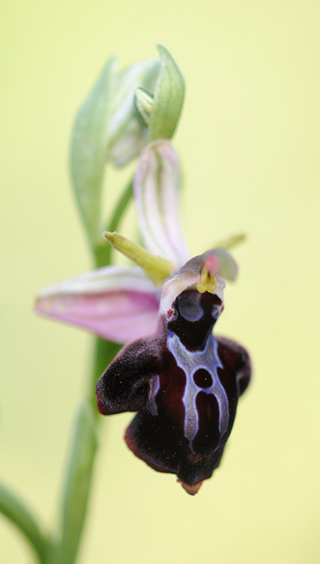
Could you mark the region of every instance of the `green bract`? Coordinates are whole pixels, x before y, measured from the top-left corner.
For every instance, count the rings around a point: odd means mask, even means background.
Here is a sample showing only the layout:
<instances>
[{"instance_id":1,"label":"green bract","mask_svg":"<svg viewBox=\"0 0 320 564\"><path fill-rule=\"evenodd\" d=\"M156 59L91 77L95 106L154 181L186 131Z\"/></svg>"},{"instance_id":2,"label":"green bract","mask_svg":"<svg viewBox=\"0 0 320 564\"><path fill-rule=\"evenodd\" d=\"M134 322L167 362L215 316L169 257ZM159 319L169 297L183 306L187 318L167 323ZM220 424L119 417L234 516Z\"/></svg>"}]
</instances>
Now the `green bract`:
<instances>
[{"instance_id":1,"label":"green bract","mask_svg":"<svg viewBox=\"0 0 320 564\"><path fill-rule=\"evenodd\" d=\"M100 207L105 165L110 160L115 164L121 166L137 155L142 147L146 144L148 135L147 128L141 123L134 108L133 102L135 89L139 86L150 88L154 87L159 71L159 61L149 60L131 65L122 71L117 71L117 60L114 56L106 64L97 82L77 114L74 125L71 142L71 172L72 182L81 216L91 245L95 248L101 239Z\"/></svg>"},{"instance_id":2,"label":"green bract","mask_svg":"<svg viewBox=\"0 0 320 564\"><path fill-rule=\"evenodd\" d=\"M100 237L100 199L102 187L106 154L106 149L108 145L108 133L111 116L111 101L114 96L116 59L112 58L107 63L93 89L77 114L72 132L70 162L72 183L81 217L90 242L94 248Z\"/></svg>"}]
</instances>

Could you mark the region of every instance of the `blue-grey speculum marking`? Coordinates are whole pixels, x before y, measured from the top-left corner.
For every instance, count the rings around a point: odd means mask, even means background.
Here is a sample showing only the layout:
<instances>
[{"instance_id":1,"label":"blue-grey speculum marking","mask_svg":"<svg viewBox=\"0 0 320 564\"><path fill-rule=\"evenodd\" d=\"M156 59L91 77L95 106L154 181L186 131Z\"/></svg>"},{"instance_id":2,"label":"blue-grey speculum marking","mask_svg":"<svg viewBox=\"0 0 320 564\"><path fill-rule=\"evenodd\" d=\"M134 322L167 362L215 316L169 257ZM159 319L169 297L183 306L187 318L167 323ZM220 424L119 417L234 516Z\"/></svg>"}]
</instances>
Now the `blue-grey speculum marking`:
<instances>
[{"instance_id":1,"label":"blue-grey speculum marking","mask_svg":"<svg viewBox=\"0 0 320 564\"><path fill-rule=\"evenodd\" d=\"M182 400L185 407L184 432L185 437L189 440L189 444L192 451L192 443L199 429L199 417L196 405L196 398L199 391L214 395L218 403L219 409L219 424L220 438L222 438L227 431L229 419L229 405L227 396L218 376L217 369L223 368L217 352L217 342L211 333L203 351L188 351L181 342L178 336L169 330L167 344L168 348L173 355L179 367L184 371L186 378L186 386ZM197 385L194 380L194 373L201 368L205 369L212 376L212 384L210 387L202 388Z\"/></svg>"}]
</instances>

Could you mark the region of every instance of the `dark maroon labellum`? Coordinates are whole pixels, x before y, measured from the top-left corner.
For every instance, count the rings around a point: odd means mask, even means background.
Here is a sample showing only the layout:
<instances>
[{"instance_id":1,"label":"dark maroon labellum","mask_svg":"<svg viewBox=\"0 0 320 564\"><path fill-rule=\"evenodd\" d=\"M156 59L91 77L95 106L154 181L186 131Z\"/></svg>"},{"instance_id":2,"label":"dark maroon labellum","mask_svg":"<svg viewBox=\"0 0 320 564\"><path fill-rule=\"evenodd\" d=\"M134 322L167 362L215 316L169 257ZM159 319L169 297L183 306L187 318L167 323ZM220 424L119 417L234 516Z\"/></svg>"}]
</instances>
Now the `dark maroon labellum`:
<instances>
[{"instance_id":1,"label":"dark maroon labellum","mask_svg":"<svg viewBox=\"0 0 320 564\"><path fill-rule=\"evenodd\" d=\"M162 317L157 335L143 340L138 340L123 348L99 380L96 387L97 401L100 413L107 415L127 411L138 411L126 432L126 441L130 449L140 458L157 471L175 473L187 492L193 494L197 492L203 480L209 478L219 464L234 422L238 399L248 386L251 371L249 355L242 347L231 341L213 336L212 329L223 308L222 302L217 295L206 292L202 294L192 288L181 293L174 302L169 322Z\"/></svg>"}]
</instances>

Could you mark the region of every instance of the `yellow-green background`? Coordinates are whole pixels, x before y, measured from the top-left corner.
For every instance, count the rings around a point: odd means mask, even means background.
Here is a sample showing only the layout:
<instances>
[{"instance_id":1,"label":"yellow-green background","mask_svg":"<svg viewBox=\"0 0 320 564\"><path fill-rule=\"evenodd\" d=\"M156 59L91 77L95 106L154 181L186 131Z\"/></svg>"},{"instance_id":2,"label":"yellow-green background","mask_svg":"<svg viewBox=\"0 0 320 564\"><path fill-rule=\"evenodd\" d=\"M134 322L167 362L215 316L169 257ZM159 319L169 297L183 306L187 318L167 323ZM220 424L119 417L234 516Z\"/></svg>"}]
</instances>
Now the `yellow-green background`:
<instances>
[{"instance_id":1,"label":"yellow-green background","mask_svg":"<svg viewBox=\"0 0 320 564\"><path fill-rule=\"evenodd\" d=\"M218 327L220 332L242 342L252 353L254 372L253 386L240 402L236 423L220 468L193 499L185 493L171 475L157 474L132 455L121 438L130 416L125 414L104 420L94 493L79 563L84 564L163 564L318 563L320 559L319 346L319 154L320 48L319 31L320 3L316 0L108 0L2 1L0 22L1 55L1 373L0 476L28 499L47 525L56 521L57 497L75 409L85 389L85 377L89 365L90 337L81 331L36 317L32 312L33 297L38 288L89 270L91 265L69 184L67 158L71 125L75 112L107 59L113 52L121 55L122 65L156 55L155 43L162 42L172 51L186 79L187 91L183 115L174 142L182 162L184 177L183 215L191 253L201 252L218 240L243 229L248 233L248 242L234 252L241 268L238 283L226 290L226 308ZM0 517L0 563L28 564L33 561L28 547L6 521ZM114 193L121 188L116 174L110 172L108 188Z\"/></svg>"}]
</instances>

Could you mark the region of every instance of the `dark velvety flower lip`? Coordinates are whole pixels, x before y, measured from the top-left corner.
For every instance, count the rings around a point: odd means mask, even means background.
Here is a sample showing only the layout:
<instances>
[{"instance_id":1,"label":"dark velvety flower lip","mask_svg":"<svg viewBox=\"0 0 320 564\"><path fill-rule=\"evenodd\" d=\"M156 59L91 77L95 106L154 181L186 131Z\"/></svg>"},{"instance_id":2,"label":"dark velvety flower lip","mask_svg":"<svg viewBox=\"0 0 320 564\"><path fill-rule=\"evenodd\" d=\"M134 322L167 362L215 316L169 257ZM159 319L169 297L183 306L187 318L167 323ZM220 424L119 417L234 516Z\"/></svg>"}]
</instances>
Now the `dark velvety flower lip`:
<instances>
[{"instance_id":1,"label":"dark velvety flower lip","mask_svg":"<svg viewBox=\"0 0 320 564\"><path fill-rule=\"evenodd\" d=\"M121 351L99 380L96 388L99 411L104 414L117 413L123 411L138 411L126 432L125 439L132 452L156 471L176 474L179 482L188 494L196 495L203 481L209 478L220 463L224 448L233 426L239 397L248 385L250 374L250 360L245 350L234 342L213 336L212 330L223 308L222 297L207 292L201 293L192 288L182 291L171 305L169 319L163 314L156 336L135 341Z\"/></svg>"}]
</instances>

